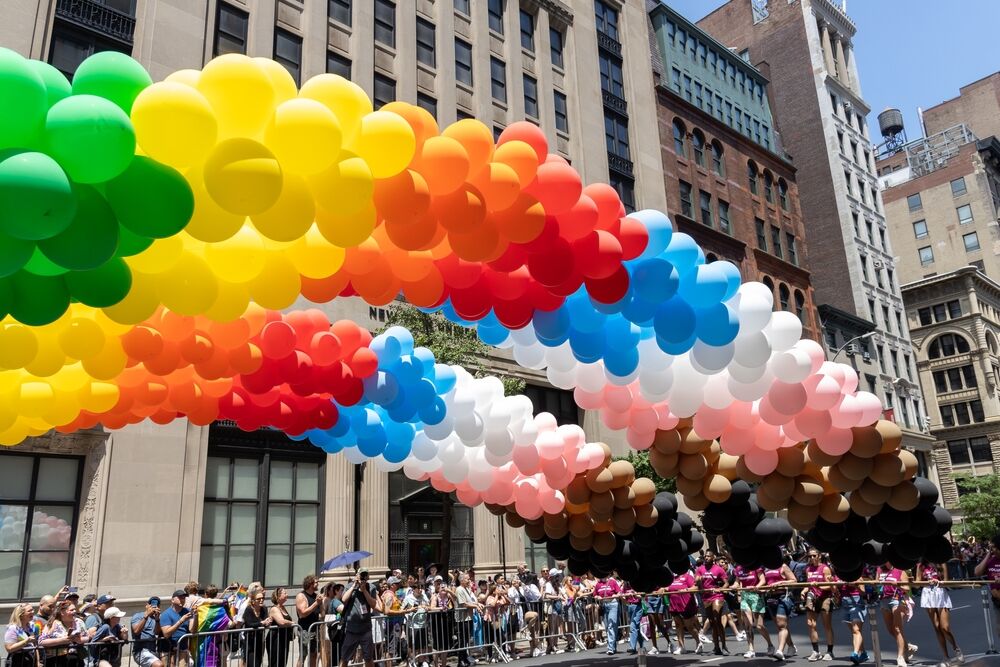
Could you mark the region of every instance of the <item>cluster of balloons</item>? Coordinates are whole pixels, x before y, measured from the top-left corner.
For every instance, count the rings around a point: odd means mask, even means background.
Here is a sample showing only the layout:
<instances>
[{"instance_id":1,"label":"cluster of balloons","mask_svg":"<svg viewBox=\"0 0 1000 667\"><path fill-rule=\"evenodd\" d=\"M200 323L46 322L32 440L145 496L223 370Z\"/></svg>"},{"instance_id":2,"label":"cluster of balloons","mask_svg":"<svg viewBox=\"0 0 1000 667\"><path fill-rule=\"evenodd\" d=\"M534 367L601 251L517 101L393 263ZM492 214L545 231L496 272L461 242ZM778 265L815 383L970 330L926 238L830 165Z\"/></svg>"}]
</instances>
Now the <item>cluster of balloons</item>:
<instances>
[{"instance_id":1,"label":"cluster of balloons","mask_svg":"<svg viewBox=\"0 0 1000 667\"><path fill-rule=\"evenodd\" d=\"M780 547L788 542L793 534L793 529L784 518L766 518L764 509L757 500L756 495L745 481L739 480L732 484L732 494L723 502L712 502L702 515L702 524L710 538L721 535L733 561L747 567L763 566L769 568L778 568L782 564L783 555Z\"/></svg>"},{"instance_id":2,"label":"cluster of balloons","mask_svg":"<svg viewBox=\"0 0 1000 667\"><path fill-rule=\"evenodd\" d=\"M129 116L137 95L152 82L144 69L128 56L115 52L101 52L87 59L75 73L72 85L53 67L0 48L0 102L11 118L0 131L0 317L9 314L26 325L48 324L66 312L71 300L95 307L111 306L127 296L132 286L132 274L124 259L142 252L157 238L172 237L186 226L194 208L190 188L177 170L137 153L135 131Z\"/></svg>"}]
</instances>

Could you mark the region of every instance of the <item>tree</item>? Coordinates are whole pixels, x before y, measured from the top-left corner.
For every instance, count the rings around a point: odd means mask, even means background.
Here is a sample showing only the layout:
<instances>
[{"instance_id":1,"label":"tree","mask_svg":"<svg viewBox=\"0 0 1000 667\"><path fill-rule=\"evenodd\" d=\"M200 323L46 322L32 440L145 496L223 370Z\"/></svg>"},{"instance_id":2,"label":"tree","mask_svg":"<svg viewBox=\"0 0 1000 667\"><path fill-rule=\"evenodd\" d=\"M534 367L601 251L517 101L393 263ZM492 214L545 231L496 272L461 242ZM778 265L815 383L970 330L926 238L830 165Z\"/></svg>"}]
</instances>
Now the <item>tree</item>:
<instances>
[{"instance_id":1,"label":"tree","mask_svg":"<svg viewBox=\"0 0 1000 667\"><path fill-rule=\"evenodd\" d=\"M616 460L625 460L631 463L635 469L636 477L645 477L650 479L654 482L657 492L668 491L672 493L676 493L676 481L673 479L667 479L659 476L650 463L648 450L641 451L631 451L627 456L621 457L616 457Z\"/></svg>"},{"instance_id":2,"label":"tree","mask_svg":"<svg viewBox=\"0 0 1000 667\"><path fill-rule=\"evenodd\" d=\"M490 355L491 348L481 341L473 330L461 327L450 322L439 313L426 313L408 304L396 301L390 306L386 326L382 331L392 326L402 326L412 333L416 347L425 347L433 352L437 363L462 366L476 377L492 374L482 367ZM450 557L453 508L456 499L453 493L442 493L442 541L441 562L442 568L448 568ZM499 374L506 395L515 395L524 392L525 382L521 378Z\"/></svg>"},{"instance_id":3,"label":"tree","mask_svg":"<svg viewBox=\"0 0 1000 667\"><path fill-rule=\"evenodd\" d=\"M1000 514L1000 474L992 474L983 476L963 475L956 476L956 483L959 489L959 507L963 515L962 529L965 535L970 535L982 540L991 540L1000 528L998 521Z\"/></svg>"}]
</instances>

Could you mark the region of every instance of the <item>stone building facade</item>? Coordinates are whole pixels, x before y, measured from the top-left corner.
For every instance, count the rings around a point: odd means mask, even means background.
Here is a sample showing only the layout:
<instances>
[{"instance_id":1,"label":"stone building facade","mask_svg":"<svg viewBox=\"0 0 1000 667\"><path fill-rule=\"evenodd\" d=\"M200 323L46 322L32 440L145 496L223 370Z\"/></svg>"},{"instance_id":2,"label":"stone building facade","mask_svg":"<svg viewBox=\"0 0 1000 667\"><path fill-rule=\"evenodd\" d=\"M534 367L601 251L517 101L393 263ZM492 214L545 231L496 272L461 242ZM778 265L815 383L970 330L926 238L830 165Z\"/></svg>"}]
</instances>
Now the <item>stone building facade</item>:
<instances>
[{"instance_id":1,"label":"stone building facade","mask_svg":"<svg viewBox=\"0 0 1000 667\"><path fill-rule=\"evenodd\" d=\"M913 353L897 276L893 274L895 260L886 225L875 170L875 153L868 135L866 117L870 110L863 97L852 42L857 27L839 3L823 0L770 1L731 0L699 21L698 26L748 60L769 80L770 104L784 148L795 167L806 241L810 251L810 268L816 303L874 323L876 331L870 338L870 356L878 362L874 391L903 430L905 447L919 451L929 451L930 438L923 430L924 404L913 368L895 370L889 361L893 354L913 360Z\"/></svg>"},{"instance_id":2,"label":"stone building facade","mask_svg":"<svg viewBox=\"0 0 1000 667\"><path fill-rule=\"evenodd\" d=\"M929 136L933 135L960 124L965 124L972 133L980 137L1000 136L1000 70L961 87L960 95L923 110L922 115L924 133Z\"/></svg>"},{"instance_id":3,"label":"stone building facade","mask_svg":"<svg viewBox=\"0 0 1000 667\"><path fill-rule=\"evenodd\" d=\"M215 55L232 51L278 59L299 80L327 71L351 77L379 104L398 98L425 107L443 124L476 116L499 133L506 124L526 117L540 124L553 150L568 158L588 182L612 182L630 207L666 210L659 143L643 140L643 129L657 126L644 0L331 0L324 2L245 0L12 0L5 4L0 44L33 58L48 60L68 74L91 52L113 49L132 54L158 79L181 68L199 68ZM346 460L269 432L242 433L222 423L201 429L182 420L163 427L149 422L110 433L53 434L0 453L0 471L29 470L31 483L0 499L0 518L16 526L0 540L0 608L51 591L70 580L84 591L112 591L123 605L136 605L151 593L165 594L191 579L222 584L235 579L293 586L331 555L360 547L374 553L364 564L376 572L395 567L411 569L435 560L440 551L443 516L436 491L369 468L362 474ZM452 521L451 565L491 572L526 561L533 567L545 566L544 553L526 546L522 531L503 525L483 508L458 508ZM578 411L569 393L552 389L539 374L518 368L500 352L480 362L487 370L522 374L537 410L553 411L561 422L581 422L589 438L625 451L624 437L603 427L597 414ZM322 307L332 319L348 318L374 331L385 325L386 310L346 298Z\"/></svg>"},{"instance_id":4,"label":"stone building facade","mask_svg":"<svg viewBox=\"0 0 1000 667\"><path fill-rule=\"evenodd\" d=\"M1000 284L970 265L955 270L914 281L902 286L917 356L917 366L928 403L931 430L935 438L933 458L946 508L956 509L960 489L955 477L962 475L983 475L1000 471L1000 349L997 344L1000 333Z\"/></svg>"},{"instance_id":5,"label":"stone building facade","mask_svg":"<svg viewBox=\"0 0 1000 667\"><path fill-rule=\"evenodd\" d=\"M795 168L781 153L770 107L767 79L755 68L666 5L653 3L650 15L654 37L654 70L657 74L657 103L668 210L676 228L693 236L706 251L708 259L727 259L740 267L743 279L760 281L772 288L776 307L798 314L807 336L819 341L820 328L814 303Z\"/></svg>"}]
</instances>

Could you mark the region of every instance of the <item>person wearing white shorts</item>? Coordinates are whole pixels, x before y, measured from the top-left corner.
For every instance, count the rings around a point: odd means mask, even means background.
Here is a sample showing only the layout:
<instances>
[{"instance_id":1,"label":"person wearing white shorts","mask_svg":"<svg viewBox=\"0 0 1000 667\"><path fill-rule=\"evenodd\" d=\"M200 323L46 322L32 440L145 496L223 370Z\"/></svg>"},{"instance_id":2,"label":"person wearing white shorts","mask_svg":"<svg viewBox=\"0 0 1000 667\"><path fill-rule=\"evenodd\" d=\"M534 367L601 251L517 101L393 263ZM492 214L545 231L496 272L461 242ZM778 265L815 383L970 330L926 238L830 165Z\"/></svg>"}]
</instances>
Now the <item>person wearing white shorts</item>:
<instances>
[{"instance_id":1,"label":"person wearing white shorts","mask_svg":"<svg viewBox=\"0 0 1000 667\"><path fill-rule=\"evenodd\" d=\"M916 581L923 584L921 593L920 606L926 610L934 628L937 639L945 659L940 665L948 665L953 661L949 658L948 645L950 643L954 652L954 663L960 664L964 661L964 657L950 628L950 612L952 605L949 592L939 584L944 569L923 559L916 569Z\"/></svg>"}]
</instances>

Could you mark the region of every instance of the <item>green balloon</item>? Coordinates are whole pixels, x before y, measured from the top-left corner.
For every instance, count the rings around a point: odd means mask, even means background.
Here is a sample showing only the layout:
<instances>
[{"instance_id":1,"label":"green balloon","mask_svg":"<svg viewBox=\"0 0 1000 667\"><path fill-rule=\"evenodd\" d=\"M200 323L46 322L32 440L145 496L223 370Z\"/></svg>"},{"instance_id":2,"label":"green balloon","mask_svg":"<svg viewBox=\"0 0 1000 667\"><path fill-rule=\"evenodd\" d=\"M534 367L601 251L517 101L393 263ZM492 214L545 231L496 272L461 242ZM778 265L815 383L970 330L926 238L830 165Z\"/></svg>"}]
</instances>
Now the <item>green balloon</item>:
<instances>
[{"instance_id":1,"label":"green balloon","mask_svg":"<svg viewBox=\"0 0 1000 667\"><path fill-rule=\"evenodd\" d=\"M136 156L126 170L119 176L106 184L108 201L122 225L138 235L155 238L165 238L177 234L186 226L194 211L194 200L191 188L182 175L170 167L143 156Z\"/></svg>"},{"instance_id":2,"label":"green balloon","mask_svg":"<svg viewBox=\"0 0 1000 667\"><path fill-rule=\"evenodd\" d=\"M127 115L115 104L103 98L92 95L73 95L58 102L49 110L45 126L48 153L54 157L66 171L75 183L97 183L109 180L121 174L133 159L136 145L134 129Z\"/></svg>"},{"instance_id":3,"label":"green balloon","mask_svg":"<svg viewBox=\"0 0 1000 667\"><path fill-rule=\"evenodd\" d=\"M30 259L35 248L35 243L19 239L0 233L0 278L14 274L23 267Z\"/></svg>"},{"instance_id":4,"label":"green balloon","mask_svg":"<svg viewBox=\"0 0 1000 667\"><path fill-rule=\"evenodd\" d=\"M70 83L60 71L46 62L32 59L27 62L42 79L45 86L47 97L47 108L51 108L57 102L68 97L72 94L72 87Z\"/></svg>"},{"instance_id":5,"label":"green balloon","mask_svg":"<svg viewBox=\"0 0 1000 667\"><path fill-rule=\"evenodd\" d=\"M119 224L119 244L116 252L116 256L123 257L127 257L136 255L142 252L151 246L154 241L152 238L137 235L125 227Z\"/></svg>"},{"instance_id":6,"label":"green balloon","mask_svg":"<svg viewBox=\"0 0 1000 667\"><path fill-rule=\"evenodd\" d=\"M109 307L122 301L128 294L132 284L132 275L128 266L122 259L116 257L101 266L89 271L72 272L66 275L66 282L73 298L86 305L96 308Z\"/></svg>"},{"instance_id":7,"label":"green balloon","mask_svg":"<svg viewBox=\"0 0 1000 667\"><path fill-rule=\"evenodd\" d=\"M39 248L46 257L57 265L72 270L91 270L106 262L114 255L118 245L118 225L112 209L98 191L91 186L76 184L74 188L78 203L76 215L70 225L61 233L51 238L39 241Z\"/></svg>"},{"instance_id":8,"label":"green balloon","mask_svg":"<svg viewBox=\"0 0 1000 667\"><path fill-rule=\"evenodd\" d=\"M25 152L10 156L0 162L0 232L22 240L35 241L53 236L67 228L76 212L76 199L66 174L52 158L41 153Z\"/></svg>"},{"instance_id":9,"label":"green balloon","mask_svg":"<svg viewBox=\"0 0 1000 667\"><path fill-rule=\"evenodd\" d=\"M36 275L45 276L53 276L62 275L68 272L67 269L56 264L46 257L40 249L36 247L34 252L29 260L24 267L25 270Z\"/></svg>"},{"instance_id":10,"label":"green balloon","mask_svg":"<svg viewBox=\"0 0 1000 667\"><path fill-rule=\"evenodd\" d=\"M41 326L57 320L68 308L70 301L70 294L63 276L39 276L22 270L9 278L13 293L13 299L9 313L21 323L31 326Z\"/></svg>"},{"instance_id":11,"label":"green balloon","mask_svg":"<svg viewBox=\"0 0 1000 667\"><path fill-rule=\"evenodd\" d=\"M100 96L116 104L126 113L130 113L134 101L142 90L152 84L152 80L142 65L126 54L115 51L104 51L94 54L83 61L74 73L72 87L73 95L86 94Z\"/></svg>"},{"instance_id":12,"label":"green balloon","mask_svg":"<svg viewBox=\"0 0 1000 667\"><path fill-rule=\"evenodd\" d=\"M24 57L11 50L0 47L0 110L2 110L2 122L0 122L0 148L26 148L35 145L44 127L47 107L47 97L45 83Z\"/></svg>"},{"instance_id":13,"label":"green balloon","mask_svg":"<svg viewBox=\"0 0 1000 667\"><path fill-rule=\"evenodd\" d=\"M0 278L0 320L2 320L8 315L13 304L14 297L12 284L9 278Z\"/></svg>"}]
</instances>

